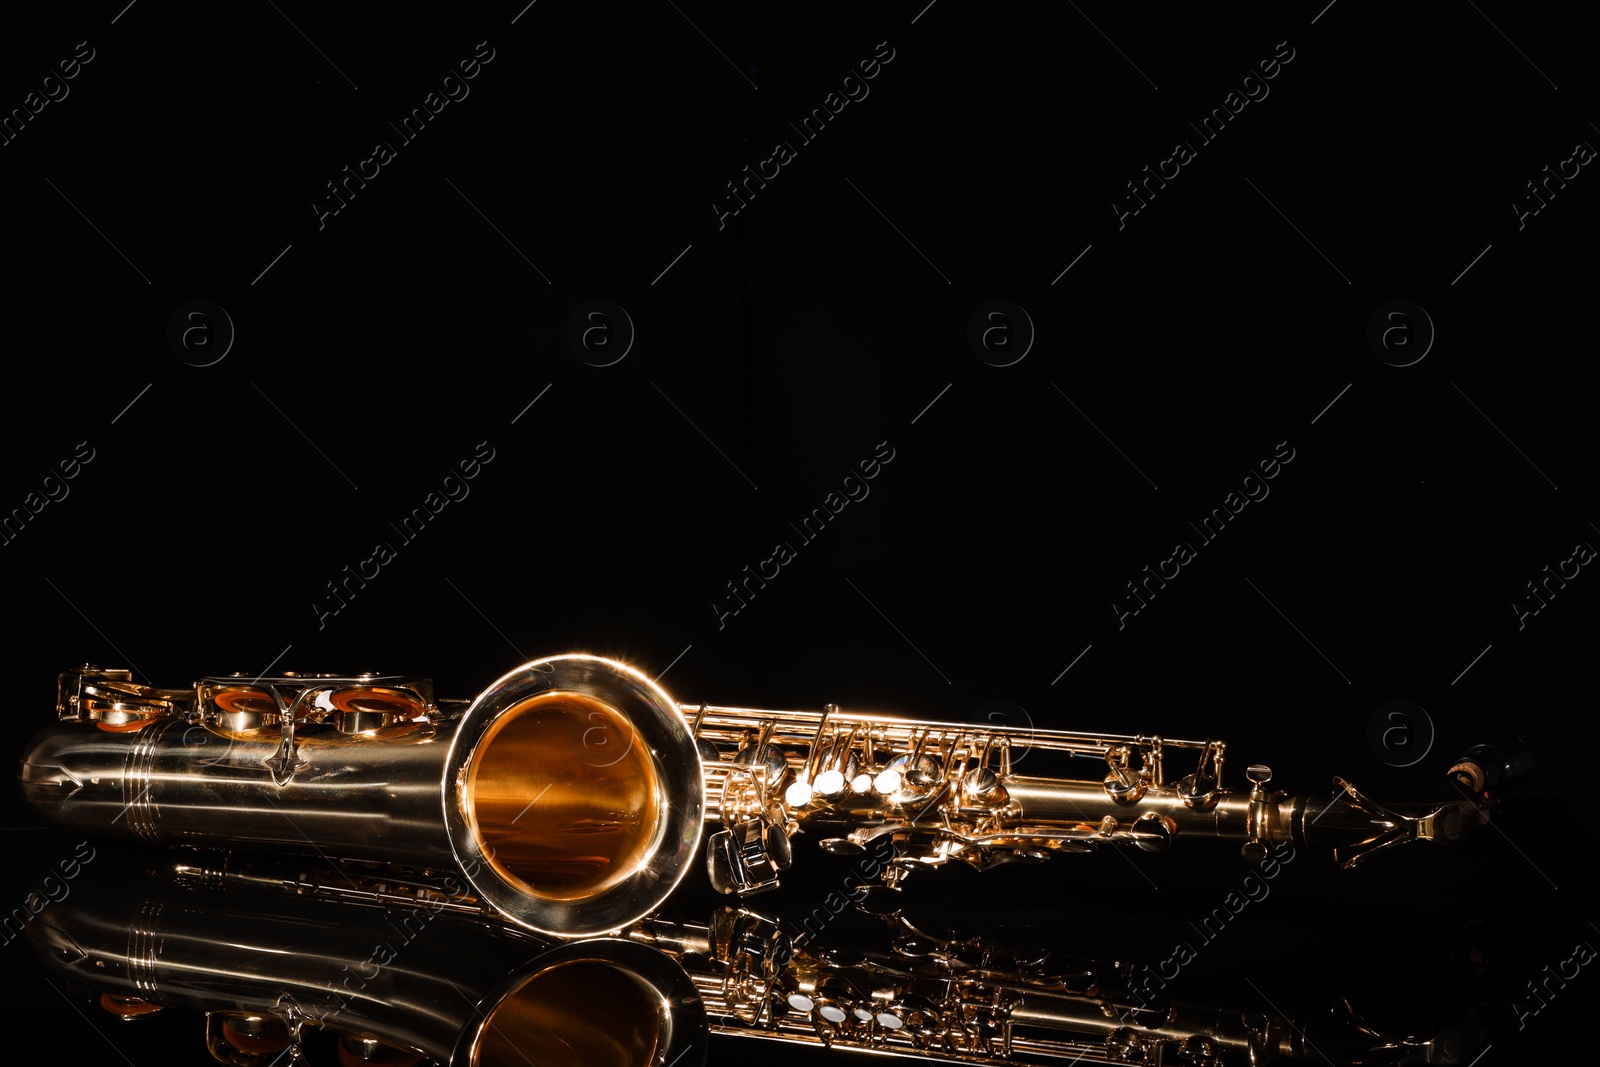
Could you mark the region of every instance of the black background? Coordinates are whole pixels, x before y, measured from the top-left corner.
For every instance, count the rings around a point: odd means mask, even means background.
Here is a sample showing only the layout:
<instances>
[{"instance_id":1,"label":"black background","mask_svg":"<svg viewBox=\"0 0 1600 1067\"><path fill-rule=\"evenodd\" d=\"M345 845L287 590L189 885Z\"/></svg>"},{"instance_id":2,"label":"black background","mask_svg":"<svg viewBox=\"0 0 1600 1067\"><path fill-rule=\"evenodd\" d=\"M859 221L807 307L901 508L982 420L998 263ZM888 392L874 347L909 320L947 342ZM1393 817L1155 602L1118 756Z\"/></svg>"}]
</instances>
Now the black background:
<instances>
[{"instance_id":1,"label":"black background","mask_svg":"<svg viewBox=\"0 0 1600 1067\"><path fill-rule=\"evenodd\" d=\"M441 695L469 696L523 659L573 650L637 663L683 701L895 711L981 722L1000 700L1033 726L1229 739L1232 768L1269 761L1284 789L1321 794L1337 772L1378 797L1424 795L1465 745L1522 733L1540 765L1496 825L1453 854L1417 846L1344 874L1318 856L1295 868L1283 916L1344 915L1328 951L1392 975L1419 967L1396 931L1446 941L1473 919L1507 926L1489 1065L1566 1039L1558 1011L1515 1022L1505 999L1596 932L1589 823L1594 591L1586 568L1521 625L1510 602L1582 541L1600 545L1594 478L1593 182L1587 166L1520 228L1511 201L1597 131L1588 22L1485 5L1164 7L912 4L747 10L731 5L474 5L468 10L139 3L59 11L0 40L6 110L87 39L95 57L0 153L7 223L7 397L0 510L20 509L83 441L94 459L0 548L20 746L49 717L56 671L88 660L160 686L233 670L376 671L431 674ZM1038 937L1117 929L1165 946L1154 916L1206 911L1240 876L1229 849L1194 841L1168 857L1097 856L1039 871L924 875L926 890L1034 910ZM9 909L71 848L16 802L7 818ZM638 336L620 363L593 367L568 347L568 317L591 299L625 307ZM1368 317L1396 298L1425 307L1438 336L1420 363L1392 367L1367 343ZM995 298L1025 307L1037 336L1021 362L993 367L968 347L968 317ZM196 368L167 345L168 318L195 298L223 306L237 333L225 359ZM16 942L0 948L31 1016L99 1056L105 1050ZM1424 707L1436 735L1415 767L1392 769L1367 740L1373 710L1394 699ZM388 130L483 40L495 57L409 145ZM1295 456L1213 544L1188 531L1283 441ZM1189 129L1282 41L1294 56L1211 144ZM390 530L483 442L495 457L411 544ZM788 130L883 42L894 56L810 144ZM885 441L894 457L810 544L791 529ZM1110 201L1182 138L1198 156L1120 228ZM1111 602L1181 539L1199 555L1121 627ZM311 203L382 138L397 157L320 227ZM720 229L713 202L781 139L797 156ZM312 604L381 540L398 555L333 615ZM782 540L798 555L733 616L712 605ZM1276 955L1233 948L1281 988L1329 961L1287 939ZM134 1064L188 1055L105 1030ZM1561 995L1583 1004L1598 980L1585 970ZM809 907L803 879L779 903Z\"/></svg>"}]
</instances>

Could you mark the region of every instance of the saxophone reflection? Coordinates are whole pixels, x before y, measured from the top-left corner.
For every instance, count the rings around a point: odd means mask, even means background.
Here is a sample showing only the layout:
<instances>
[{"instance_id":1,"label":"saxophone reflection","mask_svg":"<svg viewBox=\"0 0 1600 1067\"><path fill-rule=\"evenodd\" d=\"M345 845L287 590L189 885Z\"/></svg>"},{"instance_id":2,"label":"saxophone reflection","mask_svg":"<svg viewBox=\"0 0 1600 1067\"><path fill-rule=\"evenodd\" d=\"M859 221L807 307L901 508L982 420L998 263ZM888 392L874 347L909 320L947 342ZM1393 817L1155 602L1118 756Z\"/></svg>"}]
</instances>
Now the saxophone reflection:
<instances>
[{"instance_id":1,"label":"saxophone reflection","mask_svg":"<svg viewBox=\"0 0 1600 1067\"><path fill-rule=\"evenodd\" d=\"M399 889L381 909L230 884L221 867L182 865L156 871L111 859L89 871L78 891L27 927L27 938L52 975L98 998L101 1007L122 1019L134 1020L170 1007L205 1011L205 1044L215 1060L233 1067L305 1064L302 1041L316 1031L333 1034L341 1063L441 1064L450 1067L524 1067L534 1055L539 1067L698 1067L705 1062L705 1019L694 984L670 956L639 942L607 937L567 943L541 938L505 923L484 921L481 904L449 903L431 889L392 883L352 869L349 881L378 893Z\"/></svg>"},{"instance_id":2,"label":"saxophone reflection","mask_svg":"<svg viewBox=\"0 0 1600 1067\"><path fill-rule=\"evenodd\" d=\"M1485 1034L1471 1022L1420 1036L1385 1036L1349 1008L1300 1022L1279 1014L1270 1002L1230 1006L1137 987L1138 965L1005 947L991 939L931 935L896 910L866 920L868 934L822 940L787 934L784 922L741 907L717 907L708 921L655 915L612 937L554 944L488 916L482 902L376 866L342 871L343 886L260 858L227 858L147 870L106 863L93 884L30 926L28 936L49 970L124 1019L175 1007L206 1012L206 1048L228 1067L309 1063L301 1043L314 1030L336 1036L340 1063L475 1065L693 1067L706 1061L708 1033L731 1055L735 1036L826 1049L851 1049L926 1061L1128 1064L1236 1067L1297 1061L1355 1064L1463 1064Z\"/></svg>"},{"instance_id":3,"label":"saxophone reflection","mask_svg":"<svg viewBox=\"0 0 1600 1067\"><path fill-rule=\"evenodd\" d=\"M679 957L699 988L713 1034L864 1051L916 1059L973 1063L1169 1065L1173 1067L1256 1067L1271 1063L1307 1062L1356 1065L1463 1065L1488 1035L1475 1013L1431 1033L1402 1035L1380 1032L1345 999L1335 1009L1298 1022L1277 1012L1270 1003L1233 1005L1203 999L1155 998L1134 989L1134 964L1061 955L1043 949L1007 947L986 937L954 938L929 934L896 910L882 916L885 927L876 939L803 947L783 933L782 923L744 908L723 907L707 923L661 924L635 933Z\"/></svg>"}]
</instances>

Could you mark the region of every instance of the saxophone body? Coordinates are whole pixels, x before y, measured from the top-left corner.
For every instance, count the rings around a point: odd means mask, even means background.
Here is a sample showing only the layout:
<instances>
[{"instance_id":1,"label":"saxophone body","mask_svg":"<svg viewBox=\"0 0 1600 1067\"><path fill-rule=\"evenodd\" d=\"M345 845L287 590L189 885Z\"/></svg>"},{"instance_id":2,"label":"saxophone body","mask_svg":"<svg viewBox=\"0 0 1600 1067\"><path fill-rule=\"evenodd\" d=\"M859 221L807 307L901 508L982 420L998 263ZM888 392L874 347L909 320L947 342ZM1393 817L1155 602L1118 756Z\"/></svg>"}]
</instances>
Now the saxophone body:
<instances>
[{"instance_id":1,"label":"saxophone body","mask_svg":"<svg viewBox=\"0 0 1600 1067\"><path fill-rule=\"evenodd\" d=\"M37 736L18 775L31 806L64 832L158 843L317 854L328 859L378 860L459 873L488 908L526 928L562 937L616 931L653 911L683 878L704 834L709 880L719 892L747 894L774 888L793 861L793 837L806 833L830 854L894 848L879 877L892 888L911 873L959 860L981 869L1110 846L1159 851L1192 838L1232 842L1252 861L1282 843L1328 848L1343 867L1409 841L1455 842L1489 819L1489 791L1502 769L1466 756L1450 770L1456 795L1442 804L1402 809L1382 806L1340 778L1328 801L1273 790L1268 766L1250 765L1245 790L1224 787L1224 742L954 723L873 715L676 704L656 683L629 666L595 656L567 655L531 662L507 674L469 703L436 701L426 679L371 676L212 677L180 691L135 684L127 671L75 670L59 678L57 724ZM1020 774L1023 757L1049 765L1054 774ZM1073 760L1096 767L1092 777L1069 773Z\"/></svg>"}]
</instances>

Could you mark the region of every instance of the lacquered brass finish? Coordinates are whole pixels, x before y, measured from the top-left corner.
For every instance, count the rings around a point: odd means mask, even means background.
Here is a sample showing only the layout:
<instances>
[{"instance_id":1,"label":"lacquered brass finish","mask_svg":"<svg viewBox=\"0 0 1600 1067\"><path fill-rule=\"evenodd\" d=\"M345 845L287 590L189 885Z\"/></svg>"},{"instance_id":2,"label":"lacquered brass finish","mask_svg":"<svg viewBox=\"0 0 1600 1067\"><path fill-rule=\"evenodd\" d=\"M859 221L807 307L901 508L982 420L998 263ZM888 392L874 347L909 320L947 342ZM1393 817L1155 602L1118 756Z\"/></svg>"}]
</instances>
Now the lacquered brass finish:
<instances>
[{"instance_id":1,"label":"lacquered brass finish","mask_svg":"<svg viewBox=\"0 0 1600 1067\"><path fill-rule=\"evenodd\" d=\"M38 738L20 768L24 790L36 808L65 830L159 842L316 853L462 870L487 905L534 929L568 936L614 930L650 912L682 878L706 820L714 824L705 855L711 883L725 893L772 889L794 858L790 837L808 826L828 853L856 855L882 840L895 847L881 877L892 886L912 872L958 860L981 869L1109 846L1161 851L1194 837L1230 841L1251 861L1283 842L1328 848L1345 867L1412 840L1452 843L1489 820L1489 798L1463 762L1452 768L1455 800L1402 810L1380 805L1340 778L1330 801L1270 789L1271 769L1251 764L1247 790L1224 787L1225 742L954 723L845 712L833 704L818 713L675 704L652 680L622 663L572 654L533 662L505 675L462 712L435 704L430 683L420 679L319 676L205 679L192 690L158 690L132 682L127 671L69 670L58 683L60 725ZM1067 773L1072 759L1091 763L1087 775Z\"/></svg>"}]
</instances>

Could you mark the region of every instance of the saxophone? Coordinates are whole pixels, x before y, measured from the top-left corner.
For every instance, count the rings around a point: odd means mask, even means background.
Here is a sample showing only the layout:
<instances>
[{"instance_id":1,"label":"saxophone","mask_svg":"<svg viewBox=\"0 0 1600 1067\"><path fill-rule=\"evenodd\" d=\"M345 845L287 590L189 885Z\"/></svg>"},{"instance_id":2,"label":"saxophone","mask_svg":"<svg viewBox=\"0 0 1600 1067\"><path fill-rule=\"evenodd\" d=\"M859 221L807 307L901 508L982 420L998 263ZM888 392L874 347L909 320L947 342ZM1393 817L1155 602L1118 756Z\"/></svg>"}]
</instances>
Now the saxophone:
<instances>
[{"instance_id":1,"label":"saxophone","mask_svg":"<svg viewBox=\"0 0 1600 1067\"><path fill-rule=\"evenodd\" d=\"M219 846L393 862L459 872L467 889L503 918L548 935L574 937L618 930L656 910L682 879L705 831L708 879L719 892L749 894L773 888L793 861L792 837L809 831L826 853L853 854L893 846L877 877L893 888L912 872L959 861L981 869L1110 846L1158 852L1189 838L1231 841L1252 862L1283 842L1327 849L1343 868L1413 840L1452 844L1489 820L1491 795L1508 769L1478 748L1450 768L1451 799L1422 807L1384 806L1339 777L1331 800L1273 790L1269 766L1249 765L1245 790L1224 787L1225 742L1033 729L845 713L832 704L817 712L679 704L638 669L603 657L575 654L536 660L507 673L470 702L436 701L428 680L382 675L209 676L188 689L160 689L133 682L129 671L85 667L59 676L56 723L36 737L20 762L21 787L33 808L65 833L177 845ZM1022 753L1062 762L1087 760L1099 770L1091 777L1019 774Z\"/></svg>"}]
</instances>

